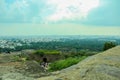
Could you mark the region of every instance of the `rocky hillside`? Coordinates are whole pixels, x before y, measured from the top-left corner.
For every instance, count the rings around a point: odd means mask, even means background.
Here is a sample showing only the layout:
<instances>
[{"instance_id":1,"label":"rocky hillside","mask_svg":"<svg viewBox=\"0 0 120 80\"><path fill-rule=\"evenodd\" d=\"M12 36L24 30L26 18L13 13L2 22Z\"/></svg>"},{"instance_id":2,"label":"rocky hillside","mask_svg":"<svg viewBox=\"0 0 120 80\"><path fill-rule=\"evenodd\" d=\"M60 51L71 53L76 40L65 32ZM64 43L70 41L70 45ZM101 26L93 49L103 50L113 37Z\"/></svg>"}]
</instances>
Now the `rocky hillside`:
<instances>
[{"instance_id":1,"label":"rocky hillside","mask_svg":"<svg viewBox=\"0 0 120 80\"><path fill-rule=\"evenodd\" d=\"M47 77L43 77L36 80L120 80L120 46L117 46L117 47L110 49L106 51L93 56L86 59L76 65L70 67L61 71L57 72L54 73L56 74Z\"/></svg>"},{"instance_id":2,"label":"rocky hillside","mask_svg":"<svg viewBox=\"0 0 120 80\"><path fill-rule=\"evenodd\" d=\"M35 79L45 75L49 75L48 74L44 74L44 72L39 63L33 60L23 61L25 60L17 60L19 59L17 55L18 54L14 54L12 53L10 54L0 54L0 80L35 80Z\"/></svg>"},{"instance_id":3,"label":"rocky hillside","mask_svg":"<svg viewBox=\"0 0 120 80\"><path fill-rule=\"evenodd\" d=\"M39 64L39 63L33 60L30 60L24 61L24 58L21 58L20 61L18 57L19 56L15 55L20 53L4 54L0 54L0 80L120 80L120 46L117 46L117 47L110 49L106 51L93 56L89 57L84 60L80 62L76 65L70 67L62 70L60 71L50 73L46 72L45 73Z\"/></svg>"}]
</instances>

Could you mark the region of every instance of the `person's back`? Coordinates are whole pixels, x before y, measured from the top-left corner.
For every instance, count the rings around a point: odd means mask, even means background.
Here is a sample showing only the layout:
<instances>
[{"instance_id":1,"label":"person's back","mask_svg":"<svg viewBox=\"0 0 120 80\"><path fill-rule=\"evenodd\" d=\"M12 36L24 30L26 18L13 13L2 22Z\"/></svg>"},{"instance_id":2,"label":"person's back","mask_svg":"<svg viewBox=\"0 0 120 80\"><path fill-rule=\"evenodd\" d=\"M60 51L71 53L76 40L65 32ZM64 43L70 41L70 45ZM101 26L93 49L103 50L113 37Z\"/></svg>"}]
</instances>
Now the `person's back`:
<instances>
[{"instance_id":1,"label":"person's back","mask_svg":"<svg viewBox=\"0 0 120 80\"><path fill-rule=\"evenodd\" d=\"M41 66L44 70L46 73L47 68L48 70L48 65L47 58L43 58L43 63L42 61Z\"/></svg>"}]
</instances>

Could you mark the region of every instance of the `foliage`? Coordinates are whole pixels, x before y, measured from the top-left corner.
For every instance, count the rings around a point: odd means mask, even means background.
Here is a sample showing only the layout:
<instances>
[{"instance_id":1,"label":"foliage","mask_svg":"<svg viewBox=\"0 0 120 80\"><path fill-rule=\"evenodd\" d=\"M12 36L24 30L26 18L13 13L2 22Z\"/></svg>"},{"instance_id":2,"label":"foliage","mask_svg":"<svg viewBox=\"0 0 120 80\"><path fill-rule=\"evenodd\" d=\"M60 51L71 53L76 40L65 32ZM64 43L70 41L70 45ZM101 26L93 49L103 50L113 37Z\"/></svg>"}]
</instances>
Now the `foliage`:
<instances>
[{"instance_id":1,"label":"foliage","mask_svg":"<svg viewBox=\"0 0 120 80\"><path fill-rule=\"evenodd\" d=\"M50 64L50 71L54 71L63 69L75 64L76 64L80 61L86 58L86 56L81 56L83 57L78 57L72 58L72 57L62 60L56 61Z\"/></svg>"},{"instance_id":2,"label":"foliage","mask_svg":"<svg viewBox=\"0 0 120 80\"><path fill-rule=\"evenodd\" d=\"M63 56L61 57L67 58L71 57L75 57L78 56L76 57L86 56L90 56L94 55L98 53L97 51L84 50L81 50L76 52L70 53L64 53L60 54Z\"/></svg>"},{"instance_id":3,"label":"foliage","mask_svg":"<svg viewBox=\"0 0 120 80\"><path fill-rule=\"evenodd\" d=\"M43 57L45 53L39 50L34 53L34 54L38 55L42 57Z\"/></svg>"},{"instance_id":4,"label":"foliage","mask_svg":"<svg viewBox=\"0 0 120 80\"><path fill-rule=\"evenodd\" d=\"M103 49L104 50L106 50L116 46L116 43L114 42L105 42Z\"/></svg>"},{"instance_id":5,"label":"foliage","mask_svg":"<svg viewBox=\"0 0 120 80\"><path fill-rule=\"evenodd\" d=\"M20 61L24 62L29 59L28 58L25 54L24 57L22 54L22 57L20 53L19 55L12 55L11 58L14 62L18 61L22 62Z\"/></svg>"},{"instance_id":6,"label":"foliage","mask_svg":"<svg viewBox=\"0 0 120 80\"><path fill-rule=\"evenodd\" d=\"M45 54L50 55L59 55L61 53L59 51L55 50L37 50L34 54L40 55L41 57L45 55Z\"/></svg>"},{"instance_id":7,"label":"foliage","mask_svg":"<svg viewBox=\"0 0 120 80\"><path fill-rule=\"evenodd\" d=\"M11 59L16 62L16 61L20 61L20 57L16 55L12 56L11 55Z\"/></svg>"},{"instance_id":8,"label":"foliage","mask_svg":"<svg viewBox=\"0 0 120 80\"><path fill-rule=\"evenodd\" d=\"M41 42L43 41L37 42L36 41L30 42L28 45L28 42L25 42L20 39L16 39L12 41L14 41L22 44L22 46L15 46L14 45L15 49L7 48L1 48L0 52L1 51L2 52L6 52L11 51L9 52L15 51L19 51L27 49L33 49L37 50L40 49L47 50L45 49L50 50L56 50L68 52L68 51L73 49L77 51L84 49L88 49L92 51L103 51L103 46L106 41L110 41L114 39L118 44L119 46L120 44L120 39L119 37L115 38L117 37L110 37L100 36L98 39L97 37L95 38L87 37L84 39L85 38L81 39L79 39L83 37L76 37L78 38L73 37L72 39L72 37L68 38L61 38L59 39L61 40L57 41L52 40L54 41L50 41L46 42L46 41Z\"/></svg>"}]
</instances>

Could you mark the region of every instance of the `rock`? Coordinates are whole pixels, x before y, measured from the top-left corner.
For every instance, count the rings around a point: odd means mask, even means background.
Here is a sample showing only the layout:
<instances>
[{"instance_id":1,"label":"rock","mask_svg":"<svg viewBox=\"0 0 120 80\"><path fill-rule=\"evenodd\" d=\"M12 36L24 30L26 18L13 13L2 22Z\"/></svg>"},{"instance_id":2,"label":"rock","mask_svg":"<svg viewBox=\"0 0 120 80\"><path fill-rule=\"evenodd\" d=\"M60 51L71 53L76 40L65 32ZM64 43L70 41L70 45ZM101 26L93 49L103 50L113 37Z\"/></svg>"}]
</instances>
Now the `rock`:
<instances>
[{"instance_id":1,"label":"rock","mask_svg":"<svg viewBox=\"0 0 120 80\"><path fill-rule=\"evenodd\" d=\"M33 78L37 78L41 76L42 76L42 74L43 70L39 64L40 63L38 63L35 61L25 61L27 62L22 63L24 62L4 62L0 63L0 79L2 80L32 80L27 78L30 78L28 77ZM15 77L18 75L18 78ZM8 76L9 78L10 79L7 78ZM14 79L13 78L14 76Z\"/></svg>"},{"instance_id":2,"label":"rock","mask_svg":"<svg viewBox=\"0 0 120 80\"><path fill-rule=\"evenodd\" d=\"M10 66L0 66L0 77L5 74L12 72L15 72L16 69L14 67Z\"/></svg>"},{"instance_id":3,"label":"rock","mask_svg":"<svg viewBox=\"0 0 120 80\"><path fill-rule=\"evenodd\" d=\"M62 70L59 73L59 74L49 76L40 78L36 80L120 80L120 46L116 46L118 47L113 48L98 54L90 57L82 61L76 65L70 67Z\"/></svg>"},{"instance_id":4,"label":"rock","mask_svg":"<svg viewBox=\"0 0 120 80\"><path fill-rule=\"evenodd\" d=\"M57 79L54 80L64 80L59 78Z\"/></svg>"},{"instance_id":5,"label":"rock","mask_svg":"<svg viewBox=\"0 0 120 80\"><path fill-rule=\"evenodd\" d=\"M96 73L101 73L109 75L117 78L120 79L120 68L118 68L116 67L103 64L104 65L96 65L96 68L95 66L94 71L98 72Z\"/></svg>"},{"instance_id":6,"label":"rock","mask_svg":"<svg viewBox=\"0 0 120 80\"><path fill-rule=\"evenodd\" d=\"M27 77L19 73L6 73L8 74L4 74L2 77L2 80L35 80L33 78Z\"/></svg>"},{"instance_id":7,"label":"rock","mask_svg":"<svg viewBox=\"0 0 120 80\"><path fill-rule=\"evenodd\" d=\"M43 70L38 62L34 61L29 61L25 62L25 63L24 67L25 71L32 73L39 73L43 71L41 70Z\"/></svg>"},{"instance_id":8,"label":"rock","mask_svg":"<svg viewBox=\"0 0 120 80\"><path fill-rule=\"evenodd\" d=\"M21 65L23 66L17 67L16 66L17 72L18 72L27 76L31 77L35 77L36 78L41 76L44 71L43 70L43 69L38 62L34 61L26 61L26 62Z\"/></svg>"}]
</instances>

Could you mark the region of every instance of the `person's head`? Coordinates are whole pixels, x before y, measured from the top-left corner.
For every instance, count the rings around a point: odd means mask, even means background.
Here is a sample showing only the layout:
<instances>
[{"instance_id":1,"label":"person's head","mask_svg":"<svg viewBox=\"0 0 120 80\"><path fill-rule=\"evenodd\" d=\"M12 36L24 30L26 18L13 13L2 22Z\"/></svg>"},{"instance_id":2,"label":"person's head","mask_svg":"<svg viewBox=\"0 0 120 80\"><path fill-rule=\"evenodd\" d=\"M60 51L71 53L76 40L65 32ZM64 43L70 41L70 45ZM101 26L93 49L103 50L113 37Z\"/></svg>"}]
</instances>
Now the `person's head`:
<instances>
[{"instance_id":1,"label":"person's head","mask_svg":"<svg viewBox=\"0 0 120 80\"><path fill-rule=\"evenodd\" d=\"M47 62L47 58L43 58L43 62Z\"/></svg>"}]
</instances>

